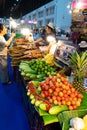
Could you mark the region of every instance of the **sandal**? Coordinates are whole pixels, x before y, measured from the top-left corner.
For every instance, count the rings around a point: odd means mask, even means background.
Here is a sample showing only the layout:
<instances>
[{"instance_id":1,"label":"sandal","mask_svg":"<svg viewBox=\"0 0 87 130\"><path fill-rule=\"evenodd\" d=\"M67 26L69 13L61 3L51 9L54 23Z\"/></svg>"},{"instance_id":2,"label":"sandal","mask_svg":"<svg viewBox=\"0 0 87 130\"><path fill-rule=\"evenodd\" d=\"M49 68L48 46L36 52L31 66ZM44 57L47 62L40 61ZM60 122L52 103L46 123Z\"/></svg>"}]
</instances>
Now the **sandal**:
<instances>
[{"instance_id":1,"label":"sandal","mask_svg":"<svg viewBox=\"0 0 87 130\"><path fill-rule=\"evenodd\" d=\"M9 84L8 85L12 84L12 82L10 81L7 82L3 83L3 85Z\"/></svg>"}]
</instances>

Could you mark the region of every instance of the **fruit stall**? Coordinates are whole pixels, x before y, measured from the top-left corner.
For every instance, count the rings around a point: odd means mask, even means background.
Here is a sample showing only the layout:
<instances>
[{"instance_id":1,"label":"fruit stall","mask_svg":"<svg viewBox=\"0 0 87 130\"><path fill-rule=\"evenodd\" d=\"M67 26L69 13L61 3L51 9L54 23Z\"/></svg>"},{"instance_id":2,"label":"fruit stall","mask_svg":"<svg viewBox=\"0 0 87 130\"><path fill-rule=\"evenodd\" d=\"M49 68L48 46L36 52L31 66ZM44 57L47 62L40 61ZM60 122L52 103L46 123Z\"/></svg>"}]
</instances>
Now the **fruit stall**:
<instances>
[{"instance_id":1,"label":"fruit stall","mask_svg":"<svg viewBox=\"0 0 87 130\"><path fill-rule=\"evenodd\" d=\"M54 130L58 129L63 130L86 130L87 128L87 102L86 104L87 94L86 89L84 86L84 77L86 77L87 69L87 51L78 53L73 46L69 47L69 44L65 49L64 46L59 50L59 47L58 48L56 54L48 53L44 53L38 48L35 45L27 43L24 41L20 42L20 39L16 39L15 45L10 48L8 53L9 53L11 60L11 64L15 73L15 78L19 88L22 94L23 100L25 107L25 111L28 117L29 123L31 127L31 130ZM71 72L68 76L66 72L70 66ZM60 64L61 58L62 60L62 64ZM63 53L61 53L62 51L60 51L62 49ZM71 81L70 79L72 79L72 83ZM64 50L66 49L67 51Z\"/></svg>"}]
</instances>

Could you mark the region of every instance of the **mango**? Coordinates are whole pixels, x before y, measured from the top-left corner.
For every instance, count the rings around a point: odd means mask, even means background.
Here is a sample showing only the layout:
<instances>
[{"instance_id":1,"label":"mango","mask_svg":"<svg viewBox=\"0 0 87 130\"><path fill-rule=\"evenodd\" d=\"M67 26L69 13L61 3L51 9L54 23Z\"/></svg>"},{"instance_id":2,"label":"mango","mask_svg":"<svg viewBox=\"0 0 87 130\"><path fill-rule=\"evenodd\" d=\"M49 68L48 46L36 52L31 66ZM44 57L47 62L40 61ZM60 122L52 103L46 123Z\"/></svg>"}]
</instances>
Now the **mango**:
<instances>
[{"instance_id":1,"label":"mango","mask_svg":"<svg viewBox=\"0 0 87 130\"><path fill-rule=\"evenodd\" d=\"M46 104L42 103L39 105L39 107L40 109L46 111Z\"/></svg>"},{"instance_id":2,"label":"mango","mask_svg":"<svg viewBox=\"0 0 87 130\"><path fill-rule=\"evenodd\" d=\"M31 101L31 104L35 104L35 100L34 97Z\"/></svg>"},{"instance_id":3,"label":"mango","mask_svg":"<svg viewBox=\"0 0 87 130\"><path fill-rule=\"evenodd\" d=\"M68 107L64 105L60 105L58 106L54 106L49 109L49 114L54 115L55 115L63 111L68 110Z\"/></svg>"},{"instance_id":4,"label":"mango","mask_svg":"<svg viewBox=\"0 0 87 130\"><path fill-rule=\"evenodd\" d=\"M42 101L36 100L35 105L37 108L42 102Z\"/></svg>"}]
</instances>

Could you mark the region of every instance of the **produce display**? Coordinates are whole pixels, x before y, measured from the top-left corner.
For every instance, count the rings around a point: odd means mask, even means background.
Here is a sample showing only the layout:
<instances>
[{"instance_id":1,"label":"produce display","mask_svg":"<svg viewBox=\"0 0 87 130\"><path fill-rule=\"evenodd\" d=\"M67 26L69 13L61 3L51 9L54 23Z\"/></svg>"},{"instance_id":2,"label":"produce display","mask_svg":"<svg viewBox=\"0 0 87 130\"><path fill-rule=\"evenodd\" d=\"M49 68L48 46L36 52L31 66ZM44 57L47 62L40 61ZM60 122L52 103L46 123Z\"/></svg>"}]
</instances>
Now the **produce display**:
<instances>
[{"instance_id":1,"label":"produce display","mask_svg":"<svg viewBox=\"0 0 87 130\"><path fill-rule=\"evenodd\" d=\"M29 42L22 38L17 38L19 39L15 39L15 45L11 47L10 47L8 52L11 58L11 60L12 66L16 66L19 65L19 70L22 76L27 82L26 91L27 89L27 95L30 99L31 104L32 104L43 119L45 125L48 124L59 121L62 127L62 130L87 130L87 112L86 108L87 108L86 102L87 98L87 94L85 91L84 86L84 76L86 75L87 71L87 52L80 53L80 54L76 52L76 53L69 51L69 53L67 56L64 50L64 55L63 55L67 62L67 57L68 59L70 64L68 65L71 67L73 74L73 81L71 84L68 79L62 75L60 74L65 74L67 63L66 65L64 61L64 67L60 64L58 64L59 60L58 59L60 58L56 58L56 62L54 59L54 55L52 54L44 54L33 44L29 44ZM57 72L57 67L61 68L60 72ZM75 50L71 46L71 50ZM63 48L66 49L67 51L67 48ZM59 52L59 51L60 50L56 51ZM62 61L62 56L61 59Z\"/></svg>"},{"instance_id":2,"label":"produce display","mask_svg":"<svg viewBox=\"0 0 87 130\"><path fill-rule=\"evenodd\" d=\"M8 54L9 54L11 58L11 62L12 66L16 66L19 65L19 64L21 60L30 60L34 58L37 59L35 58L39 58L43 57L43 56L42 52L38 49L32 44L33 45L30 44L26 45L28 44L24 45L17 45L13 46L10 48L9 49Z\"/></svg>"},{"instance_id":3,"label":"produce display","mask_svg":"<svg viewBox=\"0 0 87 130\"><path fill-rule=\"evenodd\" d=\"M75 89L69 82L67 79L58 74L56 76L52 76L48 77L43 81L39 83L38 84L37 86L35 85L34 84L31 80L31 83L30 81L27 87L28 92L27 95L29 95L31 100L31 104L32 103L36 105L37 103L35 102L39 102L38 103L39 108L43 110L48 111L49 114L53 115L57 114L62 111L67 110L73 110L77 109L80 105L82 101L83 97L83 95L76 90Z\"/></svg>"},{"instance_id":4,"label":"produce display","mask_svg":"<svg viewBox=\"0 0 87 130\"><path fill-rule=\"evenodd\" d=\"M51 74L51 75L56 74L56 69L47 64L46 61L45 61L41 59L33 59L30 61L21 61L20 65L19 66L20 72L21 70L21 75L23 76L25 80L29 80L36 79L44 78Z\"/></svg>"}]
</instances>

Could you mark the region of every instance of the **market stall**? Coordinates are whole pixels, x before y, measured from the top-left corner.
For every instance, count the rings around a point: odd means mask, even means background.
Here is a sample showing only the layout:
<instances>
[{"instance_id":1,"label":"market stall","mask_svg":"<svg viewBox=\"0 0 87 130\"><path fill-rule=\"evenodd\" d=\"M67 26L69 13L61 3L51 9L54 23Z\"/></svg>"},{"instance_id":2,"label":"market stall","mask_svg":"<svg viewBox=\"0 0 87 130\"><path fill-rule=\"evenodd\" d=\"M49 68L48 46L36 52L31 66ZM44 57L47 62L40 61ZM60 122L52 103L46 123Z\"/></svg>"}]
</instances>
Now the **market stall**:
<instances>
[{"instance_id":1,"label":"market stall","mask_svg":"<svg viewBox=\"0 0 87 130\"><path fill-rule=\"evenodd\" d=\"M87 113L87 107L86 102L87 94L84 87L84 74L86 74L87 70L86 65L87 67L87 52L82 53L80 56L78 52L77 51L77 47L75 51L75 47L71 45L66 45L65 47L63 42L62 44L59 44L56 48L57 53L45 53L38 48L38 49L32 44L18 46L16 45L9 49L9 54L12 60L12 67L13 66L17 66L15 67L16 75L16 81L19 87L23 97L23 99L25 106L25 111L28 117L31 128L31 130L36 129L40 130L43 129L50 130L54 129L54 130L58 129L67 130L72 127L75 127L69 123L72 118L77 117L83 119L83 118ZM67 68L71 67L71 72L68 74L65 73ZM73 82L71 84L70 81L70 77L73 76ZM82 129L86 130L84 126ZM21 48L18 50L19 46ZM50 50L52 49L51 45ZM73 75L71 75L72 73L73 71ZM85 122L84 125L86 125ZM36 52L35 54L33 53ZM61 62L62 64L59 63Z\"/></svg>"}]
</instances>

